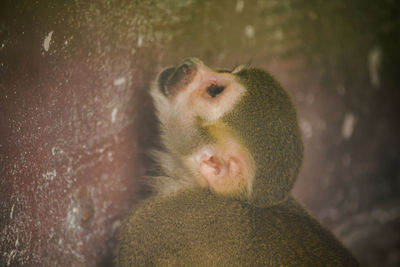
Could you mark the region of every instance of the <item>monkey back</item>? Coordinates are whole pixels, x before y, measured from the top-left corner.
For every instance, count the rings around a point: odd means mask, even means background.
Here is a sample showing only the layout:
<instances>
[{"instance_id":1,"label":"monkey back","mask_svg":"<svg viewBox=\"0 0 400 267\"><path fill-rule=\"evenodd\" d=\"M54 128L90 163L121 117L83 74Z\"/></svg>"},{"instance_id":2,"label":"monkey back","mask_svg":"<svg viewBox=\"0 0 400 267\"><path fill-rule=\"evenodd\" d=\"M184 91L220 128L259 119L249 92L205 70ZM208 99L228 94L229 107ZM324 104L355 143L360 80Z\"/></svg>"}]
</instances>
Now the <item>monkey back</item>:
<instances>
[{"instance_id":1,"label":"monkey back","mask_svg":"<svg viewBox=\"0 0 400 267\"><path fill-rule=\"evenodd\" d=\"M303 145L300 132L297 121L296 111L289 97L278 82L269 74L263 70L255 69L245 69L237 74L239 80L248 90L233 110L222 118L224 122L234 129L244 144L249 150L254 159L256 170L250 202L259 206L268 206L279 202L285 199L289 193L299 172L303 157Z\"/></svg>"}]
</instances>

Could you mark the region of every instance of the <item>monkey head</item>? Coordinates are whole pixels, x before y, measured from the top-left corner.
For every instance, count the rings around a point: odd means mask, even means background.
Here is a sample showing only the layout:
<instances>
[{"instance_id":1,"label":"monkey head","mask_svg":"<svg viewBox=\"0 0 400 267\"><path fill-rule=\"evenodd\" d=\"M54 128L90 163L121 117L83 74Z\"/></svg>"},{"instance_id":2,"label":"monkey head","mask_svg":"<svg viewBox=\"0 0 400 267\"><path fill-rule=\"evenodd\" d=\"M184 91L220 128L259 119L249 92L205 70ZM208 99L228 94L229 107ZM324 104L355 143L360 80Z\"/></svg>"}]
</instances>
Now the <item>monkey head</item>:
<instances>
[{"instance_id":1,"label":"monkey head","mask_svg":"<svg viewBox=\"0 0 400 267\"><path fill-rule=\"evenodd\" d=\"M173 180L182 180L181 187L206 187L218 194L240 198L253 204L262 206L275 204L285 199L292 187L301 165L303 153L303 145L297 121L296 111L288 95L274 78L265 71L240 65L231 71L213 70L195 58L188 58L177 66L168 68L160 73L152 92L161 126L161 138L166 151L158 156L165 173Z\"/></svg>"}]
</instances>

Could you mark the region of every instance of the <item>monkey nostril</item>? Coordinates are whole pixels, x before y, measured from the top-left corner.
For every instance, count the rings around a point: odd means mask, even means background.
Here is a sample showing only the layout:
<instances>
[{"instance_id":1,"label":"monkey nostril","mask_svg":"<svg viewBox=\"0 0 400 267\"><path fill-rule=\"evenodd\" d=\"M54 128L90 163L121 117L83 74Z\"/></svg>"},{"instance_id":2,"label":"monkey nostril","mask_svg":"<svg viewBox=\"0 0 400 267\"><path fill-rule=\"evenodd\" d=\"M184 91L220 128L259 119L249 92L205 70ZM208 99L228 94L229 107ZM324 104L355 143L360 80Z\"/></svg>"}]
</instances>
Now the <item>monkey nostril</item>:
<instances>
[{"instance_id":1,"label":"monkey nostril","mask_svg":"<svg viewBox=\"0 0 400 267\"><path fill-rule=\"evenodd\" d=\"M192 68L194 68L190 65L185 63L181 65L180 65L176 71L176 74L173 76L178 76L175 78L181 79L186 76L191 74L192 72Z\"/></svg>"},{"instance_id":2,"label":"monkey nostril","mask_svg":"<svg viewBox=\"0 0 400 267\"><path fill-rule=\"evenodd\" d=\"M190 74L191 71L189 66L187 64L183 64L181 67L181 71L185 74L187 75Z\"/></svg>"},{"instance_id":3,"label":"monkey nostril","mask_svg":"<svg viewBox=\"0 0 400 267\"><path fill-rule=\"evenodd\" d=\"M225 88L224 86L220 86L214 84L210 85L207 89L207 94L213 98L217 97L219 95L223 92Z\"/></svg>"}]
</instances>

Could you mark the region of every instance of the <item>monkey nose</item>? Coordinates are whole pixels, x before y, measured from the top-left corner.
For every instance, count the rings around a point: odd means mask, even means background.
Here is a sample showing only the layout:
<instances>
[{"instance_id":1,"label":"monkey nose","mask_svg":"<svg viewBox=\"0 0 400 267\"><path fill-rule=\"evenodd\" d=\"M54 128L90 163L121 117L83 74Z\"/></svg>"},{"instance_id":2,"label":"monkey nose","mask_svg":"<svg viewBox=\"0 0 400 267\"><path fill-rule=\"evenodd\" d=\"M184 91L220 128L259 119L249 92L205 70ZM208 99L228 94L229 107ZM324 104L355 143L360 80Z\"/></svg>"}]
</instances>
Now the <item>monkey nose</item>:
<instances>
[{"instance_id":1,"label":"monkey nose","mask_svg":"<svg viewBox=\"0 0 400 267\"><path fill-rule=\"evenodd\" d=\"M202 64L202 62L196 58L189 58L184 60L181 64L176 67L171 67L164 70L159 74L158 82L158 86L162 93L167 96L175 95L178 92L186 87L193 79L197 71L199 64Z\"/></svg>"}]
</instances>

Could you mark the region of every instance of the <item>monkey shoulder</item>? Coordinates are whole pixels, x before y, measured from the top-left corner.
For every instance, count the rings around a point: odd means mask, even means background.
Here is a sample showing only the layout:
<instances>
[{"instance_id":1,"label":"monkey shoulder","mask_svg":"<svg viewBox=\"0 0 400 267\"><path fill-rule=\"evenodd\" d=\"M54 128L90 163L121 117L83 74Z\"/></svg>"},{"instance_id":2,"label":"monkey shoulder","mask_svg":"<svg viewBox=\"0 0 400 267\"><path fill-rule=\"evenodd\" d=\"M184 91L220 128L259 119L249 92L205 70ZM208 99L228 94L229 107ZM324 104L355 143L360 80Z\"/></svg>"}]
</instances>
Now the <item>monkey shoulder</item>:
<instances>
[{"instance_id":1,"label":"monkey shoulder","mask_svg":"<svg viewBox=\"0 0 400 267\"><path fill-rule=\"evenodd\" d=\"M293 200L289 199L278 205L267 207L256 207L241 201L215 195L207 190L197 190L178 193L169 197L154 197L146 201L135 210L127 221L121 236L121 242L118 259L121 266L132 265L195 265L210 266L233 265L247 266L251 265L278 266L290 266L294 265L313 266L358 266L351 256L347 251L334 237L330 232L325 229Z\"/></svg>"},{"instance_id":2,"label":"monkey shoulder","mask_svg":"<svg viewBox=\"0 0 400 267\"><path fill-rule=\"evenodd\" d=\"M120 244L117 257L117 265L122 266L136 265L140 266L151 265L199 265L210 266L230 264L235 264L241 261L244 255L238 252L249 244L250 231L249 227L248 210L242 202L217 196L207 190L188 190L166 197L153 197L146 201L136 208L126 222L120 234Z\"/></svg>"}]
</instances>

